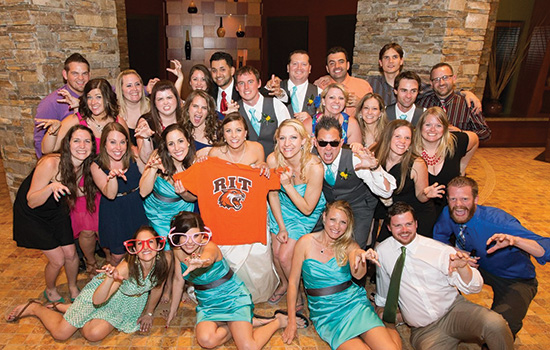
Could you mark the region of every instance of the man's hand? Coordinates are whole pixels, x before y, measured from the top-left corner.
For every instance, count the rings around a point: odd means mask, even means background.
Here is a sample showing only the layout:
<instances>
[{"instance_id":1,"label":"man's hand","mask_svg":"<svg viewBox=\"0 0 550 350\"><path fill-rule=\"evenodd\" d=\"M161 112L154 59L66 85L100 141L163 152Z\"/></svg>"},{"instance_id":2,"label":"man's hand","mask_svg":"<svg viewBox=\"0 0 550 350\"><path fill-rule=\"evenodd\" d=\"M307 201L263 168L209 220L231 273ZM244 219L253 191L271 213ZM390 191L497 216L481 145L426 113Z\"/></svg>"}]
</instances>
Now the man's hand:
<instances>
[{"instance_id":1,"label":"man's hand","mask_svg":"<svg viewBox=\"0 0 550 350\"><path fill-rule=\"evenodd\" d=\"M497 243L492 247L487 250L487 254L490 254L500 249L510 246L515 246L517 242L519 239L518 237L507 234L501 233L496 233L488 239L486 245L489 246L493 241Z\"/></svg>"},{"instance_id":2,"label":"man's hand","mask_svg":"<svg viewBox=\"0 0 550 350\"><path fill-rule=\"evenodd\" d=\"M472 264L476 264L477 260L471 257L470 257L469 253L461 251L457 251L456 254L450 254L449 257L449 274L458 269L466 267L468 265L472 266Z\"/></svg>"},{"instance_id":3,"label":"man's hand","mask_svg":"<svg viewBox=\"0 0 550 350\"><path fill-rule=\"evenodd\" d=\"M314 82L314 86L315 85L321 89L323 90L331 83L331 79L329 75L324 75L326 76L321 77Z\"/></svg>"}]
</instances>

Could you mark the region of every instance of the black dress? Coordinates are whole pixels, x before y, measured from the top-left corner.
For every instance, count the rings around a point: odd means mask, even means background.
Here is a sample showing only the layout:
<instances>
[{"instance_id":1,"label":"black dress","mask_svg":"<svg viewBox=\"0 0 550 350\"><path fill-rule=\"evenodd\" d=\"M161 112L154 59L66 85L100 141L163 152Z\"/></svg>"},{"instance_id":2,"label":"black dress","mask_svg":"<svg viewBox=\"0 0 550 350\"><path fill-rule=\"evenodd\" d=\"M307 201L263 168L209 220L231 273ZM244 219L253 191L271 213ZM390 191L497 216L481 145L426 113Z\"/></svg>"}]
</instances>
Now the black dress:
<instances>
[{"instance_id":1,"label":"black dress","mask_svg":"<svg viewBox=\"0 0 550 350\"><path fill-rule=\"evenodd\" d=\"M47 199L45 203L33 209L28 206L27 198L27 194L29 190L34 172L34 169L29 176L22 183L17 193L13 209L13 239L17 242L17 246L34 249L49 250L62 246L73 244L74 241L69 213L69 208L65 199L61 198L59 202L55 200L53 194Z\"/></svg>"},{"instance_id":2,"label":"black dress","mask_svg":"<svg viewBox=\"0 0 550 350\"><path fill-rule=\"evenodd\" d=\"M393 203L404 202L410 205L414 208L416 214L418 226L417 233L427 237L433 238L433 228L437 218L434 205L431 199L424 203L421 202L417 199L415 189L415 183L410 177L410 168L405 180L405 184L402 190L398 193L394 190L392 197ZM396 178L396 185L399 189L401 178L401 163L397 163L387 172ZM378 240L380 242L392 235L387 228L387 218L381 228Z\"/></svg>"},{"instance_id":3,"label":"black dress","mask_svg":"<svg viewBox=\"0 0 550 350\"><path fill-rule=\"evenodd\" d=\"M443 166L439 173L436 175L429 174L429 184L431 185L436 182L440 185L447 185L453 178L460 175L460 164L461 160L466 154L469 141L469 138L467 134L463 132L450 132L456 136L455 149L453 157L447 156L445 158ZM443 209L447 204L447 199L445 195L441 198L434 198L433 201L435 206L437 218Z\"/></svg>"},{"instance_id":4,"label":"black dress","mask_svg":"<svg viewBox=\"0 0 550 350\"><path fill-rule=\"evenodd\" d=\"M123 254L125 250L123 242L132 238L137 229L148 223L143 204L143 200L139 193L139 182L141 175L136 163L132 161L127 172L125 174L127 181L125 182L121 177L116 177L118 184L118 194L113 201L101 195L99 211L99 235L100 245L109 249L113 254ZM109 170L104 172L108 174Z\"/></svg>"}]
</instances>

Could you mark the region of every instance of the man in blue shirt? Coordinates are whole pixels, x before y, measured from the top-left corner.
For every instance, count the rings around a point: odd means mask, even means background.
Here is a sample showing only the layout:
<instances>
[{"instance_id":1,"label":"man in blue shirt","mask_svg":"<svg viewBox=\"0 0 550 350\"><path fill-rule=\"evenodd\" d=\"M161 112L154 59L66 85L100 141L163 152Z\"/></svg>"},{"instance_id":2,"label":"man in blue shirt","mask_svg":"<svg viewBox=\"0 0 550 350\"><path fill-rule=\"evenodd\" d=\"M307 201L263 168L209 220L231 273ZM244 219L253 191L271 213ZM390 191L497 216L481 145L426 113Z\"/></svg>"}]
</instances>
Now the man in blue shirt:
<instances>
[{"instance_id":1,"label":"man in blue shirt","mask_svg":"<svg viewBox=\"0 0 550 350\"><path fill-rule=\"evenodd\" d=\"M448 205L443 211L434 227L433 238L445 243L450 243L452 236L456 239L456 248L470 253L477 258L480 271L486 283L493 288L494 294L492 309L501 314L507 320L514 337L522 326L522 321L526 314L530 303L537 293L537 284L535 269L530 259L532 255L540 265L550 261L550 238L542 237L524 228L517 219L500 209L478 205L478 185L473 179L461 176L455 178L448 183L447 188Z\"/></svg>"}]
</instances>

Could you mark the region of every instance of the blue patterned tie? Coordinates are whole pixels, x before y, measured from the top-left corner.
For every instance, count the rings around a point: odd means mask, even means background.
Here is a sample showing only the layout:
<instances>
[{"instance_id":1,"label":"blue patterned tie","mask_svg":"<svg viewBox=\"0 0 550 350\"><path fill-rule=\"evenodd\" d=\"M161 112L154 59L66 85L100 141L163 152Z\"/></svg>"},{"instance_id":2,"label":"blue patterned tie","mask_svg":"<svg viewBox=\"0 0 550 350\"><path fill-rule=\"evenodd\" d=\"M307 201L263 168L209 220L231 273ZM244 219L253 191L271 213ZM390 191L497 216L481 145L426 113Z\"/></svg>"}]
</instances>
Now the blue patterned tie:
<instances>
[{"instance_id":1,"label":"blue patterned tie","mask_svg":"<svg viewBox=\"0 0 550 350\"><path fill-rule=\"evenodd\" d=\"M251 124L253 127L255 131L258 136L260 135L260 126L261 128L260 122L256 119L255 114L256 110L254 108L250 108L249 111L251 117L250 120Z\"/></svg>"},{"instance_id":2,"label":"blue patterned tie","mask_svg":"<svg viewBox=\"0 0 550 350\"><path fill-rule=\"evenodd\" d=\"M294 113L298 113L301 111L299 105L297 94L297 88L295 85L292 89L291 100L292 110L293 108Z\"/></svg>"},{"instance_id":3,"label":"blue patterned tie","mask_svg":"<svg viewBox=\"0 0 550 350\"><path fill-rule=\"evenodd\" d=\"M466 250L466 241L464 231L465 233L466 226L465 224L461 224L459 227L459 231L457 236L456 239L456 247L462 250Z\"/></svg>"},{"instance_id":4,"label":"blue patterned tie","mask_svg":"<svg viewBox=\"0 0 550 350\"><path fill-rule=\"evenodd\" d=\"M325 179L329 185L334 186L336 180L334 174L331 169L331 166L327 164L325 174Z\"/></svg>"}]
</instances>

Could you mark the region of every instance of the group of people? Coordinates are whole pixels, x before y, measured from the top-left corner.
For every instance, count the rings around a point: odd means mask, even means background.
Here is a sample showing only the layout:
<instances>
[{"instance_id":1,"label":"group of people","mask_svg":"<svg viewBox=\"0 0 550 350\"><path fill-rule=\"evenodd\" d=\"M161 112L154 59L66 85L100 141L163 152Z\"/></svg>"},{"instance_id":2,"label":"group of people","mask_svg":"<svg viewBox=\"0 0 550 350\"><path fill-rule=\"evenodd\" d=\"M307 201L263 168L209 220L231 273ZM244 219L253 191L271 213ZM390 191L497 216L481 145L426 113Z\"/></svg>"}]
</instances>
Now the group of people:
<instances>
[{"instance_id":1,"label":"group of people","mask_svg":"<svg viewBox=\"0 0 550 350\"><path fill-rule=\"evenodd\" d=\"M19 246L41 250L48 260L45 271L45 306L35 300L16 307L6 318L12 322L26 316L37 316L55 339L67 339L79 329L87 340L101 340L115 328L124 332L149 331L158 302L170 303L165 325L173 321L184 294L197 297L196 339L202 347L213 348L233 338L238 348L262 348L278 329L284 328L283 341L291 344L299 328L307 327L310 318L317 332L332 348L401 349L401 341L394 324L404 321L412 327L411 342L416 349L450 349L462 341L476 340L492 349L510 349L537 288L531 254L542 264L550 259L550 241L523 228L515 218L495 208L477 206L477 184L464 173L480 141L491 136L474 95L467 91L456 91L454 70L447 62L433 66L428 87L414 71L403 71L403 48L394 43L382 47L379 63L382 74L365 80L350 76L347 50L337 46L327 52L327 75L310 84L309 53L300 49L289 54L287 80L273 76L263 87L258 70L248 65L235 70L231 55L218 51L210 57L210 68L196 64L189 73L190 95L180 99L184 78L179 61L172 61L176 82L154 79L146 85L133 69L121 72L113 89L106 79L90 79L89 63L78 53L67 58L62 74L67 84L44 99L36 111L35 147L39 162L20 187L14 206L14 239ZM469 302L458 293L479 293L484 280L496 292L492 311ZM288 310L277 310L272 317L253 314L254 303L266 301L275 306L286 296ZM81 292L76 285L79 261L76 245L81 248L91 280ZM376 265L376 297L372 306L364 287L368 264ZM64 266L72 304L67 304L56 288L55 280ZM97 244L105 251L106 261L100 269L95 255ZM309 319L303 313L306 297Z\"/></svg>"}]
</instances>

